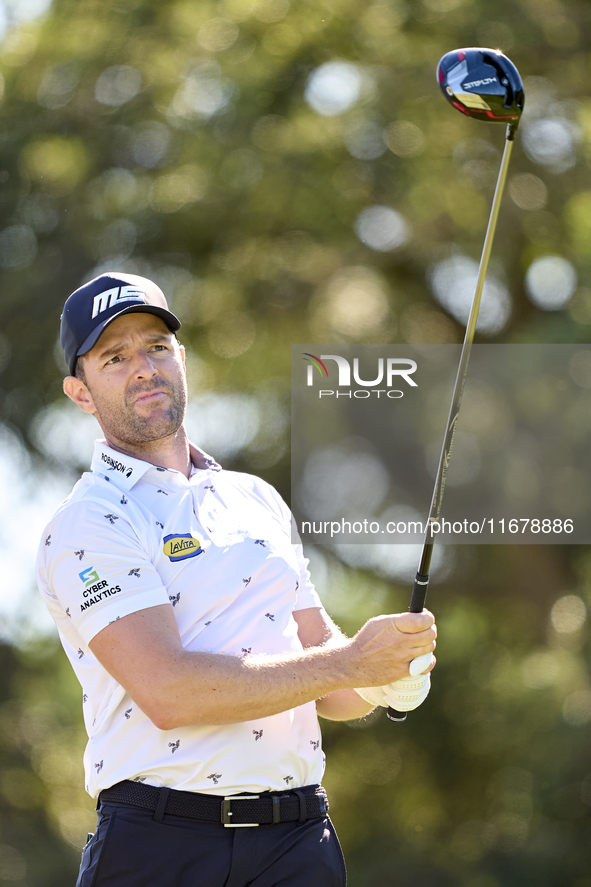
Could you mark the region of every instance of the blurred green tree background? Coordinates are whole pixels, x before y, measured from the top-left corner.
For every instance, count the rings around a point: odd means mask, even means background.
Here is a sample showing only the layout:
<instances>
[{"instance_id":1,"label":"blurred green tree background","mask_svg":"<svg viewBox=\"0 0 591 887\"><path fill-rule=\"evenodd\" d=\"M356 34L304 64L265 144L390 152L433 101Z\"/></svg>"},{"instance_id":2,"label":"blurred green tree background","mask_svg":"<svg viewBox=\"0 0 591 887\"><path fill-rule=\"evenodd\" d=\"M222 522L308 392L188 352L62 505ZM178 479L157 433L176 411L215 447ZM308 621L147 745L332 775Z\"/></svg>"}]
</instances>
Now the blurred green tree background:
<instances>
[{"instance_id":1,"label":"blurred green tree background","mask_svg":"<svg viewBox=\"0 0 591 887\"><path fill-rule=\"evenodd\" d=\"M154 278L183 320L191 387L190 427L193 437L227 466L263 475L289 500L289 355L292 342L462 342L466 291L480 256L505 130L463 118L444 103L433 75L441 54L461 46L498 46L512 58L525 80L526 107L512 160L490 271L480 342L587 343L591 327L591 97L591 5L581 0L246 0L6 0L2 6L0 172L0 472L4 495L0 535L2 627L0 682L0 885L58 887L75 882L80 849L93 825L93 802L83 793L81 693L35 598L32 563L41 526L89 460L95 427L65 403L60 387L65 370L57 342L58 318L66 295L102 270L119 269ZM583 546L457 546L433 580L430 601L440 625L439 662L431 698L403 726L390 725L380 712L361 724L325 724L326 782L348 863L351 886L452 887L591 887L591 697L588 608L591 604L591 555ZM345 566L331 550L309 551L325 605L349 633L373 614L406 609L410 579Z\"/></svg>"}]
</instances>

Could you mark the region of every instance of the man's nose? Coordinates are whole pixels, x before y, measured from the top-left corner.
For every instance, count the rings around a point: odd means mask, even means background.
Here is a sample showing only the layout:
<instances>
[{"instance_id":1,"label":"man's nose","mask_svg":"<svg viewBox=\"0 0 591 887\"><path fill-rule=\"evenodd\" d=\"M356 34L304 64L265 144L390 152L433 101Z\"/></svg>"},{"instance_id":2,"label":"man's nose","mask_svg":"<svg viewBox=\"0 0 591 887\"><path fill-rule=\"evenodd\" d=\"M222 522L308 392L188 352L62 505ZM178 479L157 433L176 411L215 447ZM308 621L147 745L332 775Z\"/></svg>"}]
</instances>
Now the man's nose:
<instances>
[{"instance_id":1,"label":"man's nose","mask_svg":"<svg viewBox=\"0 0 591 887\"><path fill-rule=\"evenodd\" d=\"M158 374L158 370L154 365L148 353L143 351L138 351L134 356L134 375L138 378L152 378Z\"/></svg>"}]
</instances>

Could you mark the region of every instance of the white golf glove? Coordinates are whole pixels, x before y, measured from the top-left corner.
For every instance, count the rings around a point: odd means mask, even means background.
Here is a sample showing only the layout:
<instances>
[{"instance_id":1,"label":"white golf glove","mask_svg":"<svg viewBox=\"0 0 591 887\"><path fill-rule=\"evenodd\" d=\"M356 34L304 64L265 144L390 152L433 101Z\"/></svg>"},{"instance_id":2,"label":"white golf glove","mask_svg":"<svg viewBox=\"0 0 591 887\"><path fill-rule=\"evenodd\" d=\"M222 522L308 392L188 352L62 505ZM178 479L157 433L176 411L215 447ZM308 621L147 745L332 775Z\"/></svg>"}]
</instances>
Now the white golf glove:
<instances>
[{"instance_id":1,"label":"white golf glove","mask_svg":"<svg viewBox=\"0 0 591 887\"><path fill-rule=\"evenodd\" d=\"M430 689L430 672L425 675L420 673L430 666L433 660L433 654L429 653L412 660L409 667L410 676L380 687L356 688L356 692L365 700L374 706L391 707L401 712L411 711L418 707L426 698Z\"/></svg>"}]
</instances>

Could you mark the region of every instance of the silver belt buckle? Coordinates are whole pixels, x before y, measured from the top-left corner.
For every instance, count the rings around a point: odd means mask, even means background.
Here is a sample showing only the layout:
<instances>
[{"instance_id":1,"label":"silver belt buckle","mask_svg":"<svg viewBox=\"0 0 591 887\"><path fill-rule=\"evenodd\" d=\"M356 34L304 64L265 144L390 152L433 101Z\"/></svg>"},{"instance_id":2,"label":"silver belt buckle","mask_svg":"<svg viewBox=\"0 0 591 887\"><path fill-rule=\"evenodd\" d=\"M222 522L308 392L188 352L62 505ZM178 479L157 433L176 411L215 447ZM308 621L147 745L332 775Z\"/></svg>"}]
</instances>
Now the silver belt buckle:
<instances>
[{"instance_id":1,"label":"silver belt buckle","mask_svg":"<svg viewBox=\"0 0 591 887\"><path fill-rule=\"evenodd\" d=\"M260 823L233 823L230 818L234 815L230 809L231 803L243 800L260 799L260 795L245 795L235 796L227 796L223 797L221 819L224 827L255 827L260 825Z\"/></svg>"}]
</instances>

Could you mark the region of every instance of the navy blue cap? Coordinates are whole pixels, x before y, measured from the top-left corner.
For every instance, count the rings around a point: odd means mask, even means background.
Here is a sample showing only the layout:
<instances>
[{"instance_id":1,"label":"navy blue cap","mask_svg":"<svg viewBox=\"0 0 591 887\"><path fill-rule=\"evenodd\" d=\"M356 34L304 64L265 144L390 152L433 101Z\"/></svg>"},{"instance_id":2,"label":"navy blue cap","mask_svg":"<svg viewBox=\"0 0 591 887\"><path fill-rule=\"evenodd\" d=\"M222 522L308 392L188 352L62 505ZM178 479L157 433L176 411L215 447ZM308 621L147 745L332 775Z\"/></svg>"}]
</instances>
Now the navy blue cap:
<instances>
[{"instance_id":1,"label":"navy blue cap","mask_svg":"<svg viewBox=\"0 0 591 887\"><path fill-rule=\"evenodd\" d=\"M131 313L151 313L161 318L174 333L182 326L177 317L169 311L165 296L157 285L145 278L136 275L116 272L107 272L80 287L66 301L61 319L60 339L69 371L74 375L77 359L92 349L107 326L118 317Z\"/></svg>"}]
</instances>

